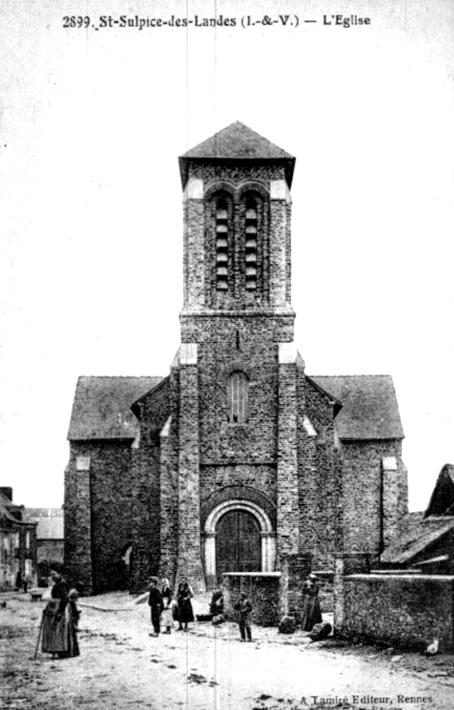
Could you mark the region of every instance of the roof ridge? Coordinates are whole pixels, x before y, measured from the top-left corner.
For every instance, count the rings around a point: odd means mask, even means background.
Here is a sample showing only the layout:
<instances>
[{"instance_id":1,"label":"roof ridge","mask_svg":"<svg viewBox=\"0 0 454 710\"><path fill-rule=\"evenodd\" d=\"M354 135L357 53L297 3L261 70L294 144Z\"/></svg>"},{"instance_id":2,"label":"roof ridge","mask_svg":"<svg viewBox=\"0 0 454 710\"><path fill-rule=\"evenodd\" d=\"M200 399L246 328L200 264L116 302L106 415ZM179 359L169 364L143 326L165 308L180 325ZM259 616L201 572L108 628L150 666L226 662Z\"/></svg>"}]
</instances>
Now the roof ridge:
<instances>
[{"instance_id":1,"label":"roof ridge","mask_svg":"<svg viewBox=\"0 0 454 710\"><path fill-rule=\"evenodd\" d=\"M314 377L340 377L344 378L373 377L392 377L392 375L388 373L368 374L363 373L361 374L355 374L341 375L343 374L331 375L311 374L307 376Z\"/></svg>"},{"instance_id":2,"label":"roof ridge","mask_svg":"<svg viewBox=\"0 0 454 710\"><path fill-rule=\"evenodd\" d=\"M130 380L134 379L137 380L141 379L143 380L158 379L162 379L166 376L162 375L79 375L78 380L90 379L91 380L95 379L102 380L117 379Z\"/></svg>"}]
</instances>

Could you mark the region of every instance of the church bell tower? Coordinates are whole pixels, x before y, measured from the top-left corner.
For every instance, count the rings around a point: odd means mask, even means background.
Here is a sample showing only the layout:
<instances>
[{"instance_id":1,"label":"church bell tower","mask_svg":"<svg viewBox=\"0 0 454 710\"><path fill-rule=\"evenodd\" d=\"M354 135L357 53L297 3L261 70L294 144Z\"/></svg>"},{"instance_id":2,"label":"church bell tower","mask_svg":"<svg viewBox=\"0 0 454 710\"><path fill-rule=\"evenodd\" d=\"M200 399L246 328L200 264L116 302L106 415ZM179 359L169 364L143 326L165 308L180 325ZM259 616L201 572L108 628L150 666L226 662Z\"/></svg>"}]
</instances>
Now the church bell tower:
<instances>
[{"instance_id":1,"label":"church bell tower","mask_svg":"<svg viewBox=\"0 0 454 710\"><path fill-rule=\"evenodd\" d=\"M297 379L304 366L293 345L294 312L291 307L291 206L290 191L296 159L238 121L186 153L179 160L184 196L184 303L180 314L181 342L177 367L179 375L178 448L178 574L186 574L199 589L219 582L224 571L273 571L282 567L285 557L298 551L297 417Z\"/></svg>"},{"instance_id":2,"label":"church bell tower","mask_svg":"<svg viewBox=\"0 0 454 710\"><path fill-rule=\"evenodd\" d=\"M180 316L183 342L197 342L200 336L198 325L209 316L215 323L242 316L246 322L258 315L278 316L287 333L277 332L278 339L292 340L293 313L290 306L291 293L290 230L291 206L290 191L295 161L292 156L237 121L179 158L184 197L184 306Z\"/></svg>"}]
</instances>

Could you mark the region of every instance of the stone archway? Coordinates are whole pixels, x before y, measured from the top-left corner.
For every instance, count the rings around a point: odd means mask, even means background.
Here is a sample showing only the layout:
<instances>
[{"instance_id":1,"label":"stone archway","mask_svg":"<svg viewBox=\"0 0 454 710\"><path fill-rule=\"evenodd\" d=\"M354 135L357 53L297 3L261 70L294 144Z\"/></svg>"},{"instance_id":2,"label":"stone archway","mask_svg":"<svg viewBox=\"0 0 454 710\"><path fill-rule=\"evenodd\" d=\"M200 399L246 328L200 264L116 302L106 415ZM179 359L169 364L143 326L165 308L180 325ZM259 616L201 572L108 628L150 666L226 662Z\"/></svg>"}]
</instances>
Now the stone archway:
<instances>
[{"instance_id":1,"label":"stone archway","mask_svg":"<svg viewBox=\"0 0 454 710\"><path fill-rule=\"evenodd\" d=\"M260 563L261 569L252 571L270 572L274 570L276 553L276 538L270 517L257 503L242 499L232 499L220 503L209 513L204 526L204 549L205 571L208 583L214 583L217 577L216 542L216 537L218 533L218 527L222 520L229 513L243 513L246 520L248 515L252 517L257 527L260 540Z\"/></svg>"}]
</instances>

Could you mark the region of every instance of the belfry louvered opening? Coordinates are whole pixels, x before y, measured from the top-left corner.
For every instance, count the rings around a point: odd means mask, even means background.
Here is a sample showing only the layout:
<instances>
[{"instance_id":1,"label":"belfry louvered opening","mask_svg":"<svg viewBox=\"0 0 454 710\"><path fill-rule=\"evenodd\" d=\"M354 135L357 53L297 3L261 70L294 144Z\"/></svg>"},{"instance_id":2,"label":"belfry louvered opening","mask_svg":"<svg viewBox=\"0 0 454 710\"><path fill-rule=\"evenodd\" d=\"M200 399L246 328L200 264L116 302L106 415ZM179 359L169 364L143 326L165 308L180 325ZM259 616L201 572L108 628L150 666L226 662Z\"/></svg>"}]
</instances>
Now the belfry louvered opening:
<instances>
[{"instance_id":1,"label":"belfry louvered opening","mask_svg":"<svg viewBox=\"0 0 454 710\"><path fill-rule=\"evenodd\" d=\"M248 291L255 291L257 288L257 261L258 239L258 214L256 201L252 198L248 198L246 203L245 224L245 276L246 274L245 286Z\"/></svg>"},{"instance_id":2,"label":"belfry louvered opening","mask_svg":"<svg viewBox=\"0 0 454 710\"><path fill-rule=\"evenodd\" d=\"M228 291L228 268L229 256L228 252L229 244L229 206L226 198L218 198L216 204L215 227L215 241L216 263L216 289L219 291Z\"/></svg>"}]
</instances>

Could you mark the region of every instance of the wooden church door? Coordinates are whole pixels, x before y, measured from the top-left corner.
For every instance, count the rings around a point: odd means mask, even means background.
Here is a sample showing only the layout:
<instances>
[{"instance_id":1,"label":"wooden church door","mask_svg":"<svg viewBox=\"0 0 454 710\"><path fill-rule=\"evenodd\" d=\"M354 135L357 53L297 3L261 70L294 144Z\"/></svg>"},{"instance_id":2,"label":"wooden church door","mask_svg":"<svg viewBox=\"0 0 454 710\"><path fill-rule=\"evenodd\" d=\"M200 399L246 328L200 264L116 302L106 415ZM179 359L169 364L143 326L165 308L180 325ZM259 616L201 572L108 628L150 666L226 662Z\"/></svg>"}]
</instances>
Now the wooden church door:
<instances>
[{"instance_id":1,"label":"wooden church door","mask_svg":"<svg viewBox=\"0 0 454 710\"><path fill-rule=\"evenodd\" d=\"M252 572L261 571L261 545L260 526L255 516L245 510L232 510L221 517L216 529L216 572L219 583L222 579L222 574L226 572Z\"/></svg>"}]
</instances>

